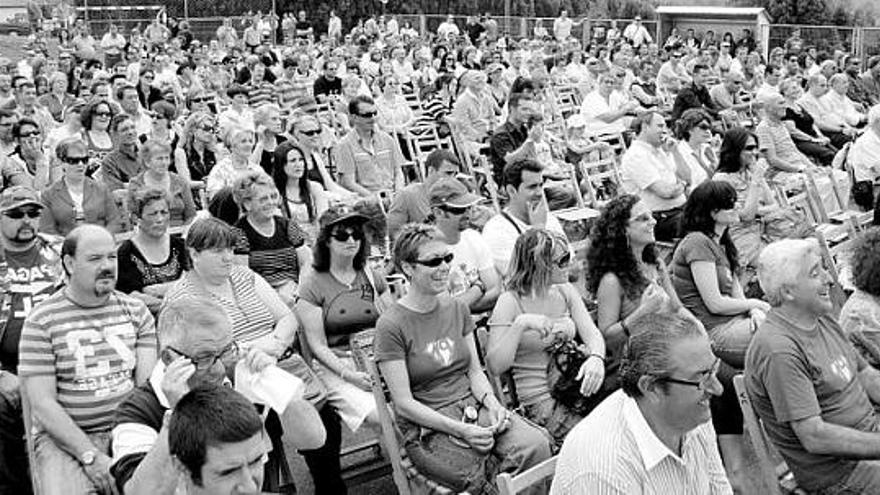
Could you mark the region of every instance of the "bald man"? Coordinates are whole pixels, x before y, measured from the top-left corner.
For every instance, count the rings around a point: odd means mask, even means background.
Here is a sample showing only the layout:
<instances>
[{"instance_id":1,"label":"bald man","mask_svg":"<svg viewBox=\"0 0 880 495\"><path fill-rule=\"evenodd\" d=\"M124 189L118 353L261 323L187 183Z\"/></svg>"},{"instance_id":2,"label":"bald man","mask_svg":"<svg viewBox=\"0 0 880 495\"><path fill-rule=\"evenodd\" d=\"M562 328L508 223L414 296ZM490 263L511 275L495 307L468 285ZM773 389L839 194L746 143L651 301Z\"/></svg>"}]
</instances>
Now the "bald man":
<instances>
[{"instance_id":1,"label":"bald man","mask_svg":"<svg viewBox=\"0 0 880 495\"><path fill-rule=\"evenodd\" d=\"M117 274L116 245L113 236L101 226L82 225L69 233L62 246L62 266L69 279L68 285L37 305L25 321L20 342L19 367L23 395L28 398L42 429L35 438L37 457L33 468L45 495L64 494L113 493L115 489L110 471L109 447L113 413L127 394L148 379L157 359L157 342L153 317L142 301L115 290Z\"/></svg>"}]
</instances>

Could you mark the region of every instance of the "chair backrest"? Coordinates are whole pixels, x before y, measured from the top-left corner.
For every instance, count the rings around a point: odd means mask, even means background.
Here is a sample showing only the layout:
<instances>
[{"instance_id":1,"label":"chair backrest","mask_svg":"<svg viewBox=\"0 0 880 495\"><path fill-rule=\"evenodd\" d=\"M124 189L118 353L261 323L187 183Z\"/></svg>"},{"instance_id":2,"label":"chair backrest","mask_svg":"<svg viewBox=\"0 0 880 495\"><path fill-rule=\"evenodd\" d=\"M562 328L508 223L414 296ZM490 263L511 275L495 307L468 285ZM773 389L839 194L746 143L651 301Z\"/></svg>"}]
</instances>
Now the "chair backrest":
<instances>
[{"instance_id":1,"label":"chair backrest","mask_svg":"<svg viewBox=\"0 0 880 495\"><path fill-rule=\"evenodd\" d=\"M777 468L774 464L772 458L778 456L775 448L766 436L764 429L752 406L744 385L743 375L739 374L733 378L733 383L743 415L749 439L756 454L767 495L782 495L779 485L779 477L777 473Z\"/></svg>"},{"instance_id":2,"label":"chair backrest","mask_svg":"<svg viewBox=\"0 0 880 495\"><path fill-rule=\"evenodd\" d=\"M616 157L611 157L594 159L584 158L578 165L581 169L583 177L583 183L586 189L588 205L597 208L606 202L611 200L620 193L622 181Z\"/></svg>"},{"instance_id":3,"label":"chair backrest","mask_svg":"<svg viewBox=\"0 0 880 495\"><path fill-rule=\"evenodd\" d=\"M810 223L814 226L820 222L819 217L816 212L812 197L807 187L803 190L789 196L781 185L775 184L773 187L777 202L782 206L787 207L792 207L802 212Z\"/></svg>"},{"instance_id":4,"label":"chair backrest","mask_svg":"<svg viewBox=\"0 0 880 495\"><path fill-rule=\"evenodd\" d=\"M489 339L489 331L486 327L480 326L475 330L475 340L485 372L495 395L504 405L510 409L514 409L519 406L518 398L512 375L510 371L499 375L494 374L489 367L485 358L488 347ZM503 393L506 388L508 394Z\"/></svg>"},{"instance_id":5,"label":"chair backrest","mask_svg":"<svg viewBox=\"0 0 880 495\"><path fill-rule=\"evenodd\" d=\"M514 476L508 473L501 473L497 475L496 480L499 491L499 495L516 495L530 488L538 487L552 479L555 469L558 456L554 456L519 474Z\"/></svg>"}]
</instances>

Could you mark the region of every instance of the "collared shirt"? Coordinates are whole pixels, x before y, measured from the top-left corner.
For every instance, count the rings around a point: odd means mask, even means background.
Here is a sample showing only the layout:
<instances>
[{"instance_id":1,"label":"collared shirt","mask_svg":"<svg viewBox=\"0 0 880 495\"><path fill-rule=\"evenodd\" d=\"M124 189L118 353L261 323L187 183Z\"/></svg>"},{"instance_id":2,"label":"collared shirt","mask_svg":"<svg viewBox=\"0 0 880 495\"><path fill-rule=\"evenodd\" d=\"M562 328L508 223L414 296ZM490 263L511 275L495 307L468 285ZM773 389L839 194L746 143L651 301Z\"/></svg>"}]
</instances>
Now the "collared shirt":
<instances>
[{"instance_id":1,"label":"collared shirt","mask_svg":"<svg viewBox=\"0 0 880 495\"><path fill-rule=\"evenodd\" d=\"M351 175L356 183L372 192L378 192L384 190L393 190L396 186L395 181L400 173L401 164L405 161L397 141L387 133L375 129L369 141L363 141L356 130L352 129L339 143L334 150L334 158L339 176Z\"/></svg>"},{"instance_id":2,"label":"collared shirt","mask_svg":"<svg viewBox=\"0 0 880 495\"><path fill-rule=\"evenodd\" d=\"M840 119L844 120L849 126L858 126L863 119L864 115L856 107L852 100L845 95L839 95L836 91L830 90L819 99L825 107L830 113L835 115Z\"/></svg>"},{"instance_id":3,"label":"collared shirt","mask_svg":"<svg viewBox=\"0 0 880 495\"><path fill-rule=\"evenodd\" d=\"M798 150L787 128L781 121L777 122L771 122L764 118L758 125L755 130L758 140L759 146L761 151L770 151L779 159L792 166L799 166L810 167L812 164L809 159Z\"/></svg>"},{"instance_id":4,"label":"collared shirt","mask_svg":"<svg viewBox=\"0 0 880 495\"><path fill-rule=\"evenodd\" d=\"M675 172L675 163L673 157L668 153L641 140L634 140L632 144L622 157L622 185L625 191L638 196L644 201L650 210L655 212L669 210L683 205L685 201L684 193L673 198L663 198L649 189L650 185L660 182L675 183L677 179Z\"/></svg>"},{"instance_id":5,"label":"collared shirt","mask_svg":"<svg viewBox=\"0 0 880 495\"><path fill-rule=\"evenodd\" d=\"M622 98L615 98L615 93L612 93L607 99L600 94L597 88L584 98L581 108L581 113L586 120L586 131L589 135L610 134L619 133L625 130L624 118L622 117L612 122L605 122L597 118L598 115L619 110Z\"/></svg>"},{"instance_id":6,"label":"collared shirt","mask_svg":"<svg viewBox=\"0 0 880 495\"><path fill-rule=\"evenodd\" d=\"M873 183L876 178L880 177L880 135L873 129L869 129L860 136L851 147L847 158L854 171L855 181L869 181Z\"/></svg>"},{"instance_id":7,"label":"collared shirt","mask_svg":"<svg viewBox=\"0 0 880 495\"><path fill-rule=\"evenodd\" d=\"M846 120L836 114L829 111L824 102L808 92L796 101L805 110L806 110L817 124L821 124L827 128L839 128L846 125Z\"/></svg>"},{"instance_id":8,"label":"collared shirt","mask_svg":"<svg viewBox=\"0 0 880 495\"><path fill-rule=\"evenodd\" d=\"M705 181L714 171L714 164L706 157L705 152L708 145L704 144L699 150L694 150L687 141L680 140L677 146L682 158L689 167L691 174L690 186L693 188Z\"/></svg>"},{"instance_id":9,"label":"collared shirt","mask_svg":"<svg viewBox=\"0 0 880 495\"><path fill-rule=\"evenodd\" d=\"M144 170L146 168L138 158L136 145L129 148L118 147L104 157L101 164L101 180L108 189L112 191L125 188L129 181Z\"/></svg>"},{"instance_id":10,"label":"collared shirt","mask_svg":"<svg viewBox=\"0 0 880 495\"><path fill-rule=\"evenodd\" d=\"M681 454L677 455L661 442L642 414L636 401L619 389L604 401L569 433L559 454L550 495L634 495L641 494L712 495L733 494L732 489L726 477L716 442L716 434L710 422L704 423L684 435L681 442Z\"/></svg>"}]
</instances>

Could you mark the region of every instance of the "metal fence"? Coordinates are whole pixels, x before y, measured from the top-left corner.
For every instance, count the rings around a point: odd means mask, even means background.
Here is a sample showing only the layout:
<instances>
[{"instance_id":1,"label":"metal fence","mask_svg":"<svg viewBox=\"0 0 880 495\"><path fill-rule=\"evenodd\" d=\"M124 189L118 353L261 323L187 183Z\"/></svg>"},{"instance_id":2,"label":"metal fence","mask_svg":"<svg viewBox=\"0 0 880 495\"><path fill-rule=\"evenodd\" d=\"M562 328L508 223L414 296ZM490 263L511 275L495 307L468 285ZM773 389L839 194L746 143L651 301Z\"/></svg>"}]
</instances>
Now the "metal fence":
<instances>
[{"instance_id":1,"label":"metal fence","mask_svg":"<svg viewBox=\"0 0 880 495\"><path fill-rule=\"evenodd\" d=\"M803 41L803 48L814 46L820 52L825 52L831 55L836 50L847 52L859 52L859 31L867 28L861 28L845 26L819 26L797 25L785 25L775 24L770 26L769 43L770 50L776 47L785 47L786 42L795 30L800 30L800 37Z\"/></svg>"}]
</instances>

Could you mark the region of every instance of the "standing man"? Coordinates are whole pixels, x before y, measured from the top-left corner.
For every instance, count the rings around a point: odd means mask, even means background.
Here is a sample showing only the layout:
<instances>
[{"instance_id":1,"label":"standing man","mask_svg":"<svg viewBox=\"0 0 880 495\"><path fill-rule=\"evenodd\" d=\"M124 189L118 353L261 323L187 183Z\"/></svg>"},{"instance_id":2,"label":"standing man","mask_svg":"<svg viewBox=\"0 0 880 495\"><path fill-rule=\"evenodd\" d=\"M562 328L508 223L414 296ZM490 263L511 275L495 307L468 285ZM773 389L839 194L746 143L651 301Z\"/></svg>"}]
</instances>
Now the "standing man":
<instances>
[{"instance_id":1,"label":"standing man","mask_svg":"<svg viewBox=\"0 0 880 495\"><path fill-rule=\"evenodd\" d=\"M341 20L336 14L334 10L331 10L329 15L328 26L328 37L332 42L339 43L342 33L342 25Z\"/></svg>"},{"instance_id":2,"label":"standing man","mask_svg":"<svg viewBox=\"0 0 880 495\"><path fill-rule=\"evenodd\" d=\"M559 42L563 42L571 36L572 27L583 24L583 20L575 22L570 17L569 19L567 10L564 9L560 11L560 15L554 20L553 27L554 38Z\"/></svg>"},{"instance_id":3,"label":"standing man","mask_svg":"<svg viewBox=\"0 0 880 495\"><path fill-rule=\"evenodd\" d=\"M0 231L3 241L6 273L0 275L8 278L7 294L0 309L0 387L0 493L16 493L30 484L27 474L27 458L25 449L18 375L19 343L23 323L35 304L50 296L62 282L60 260L60 244L37 234L43 206L39 201L37 192L25 186L13 186L5 190L0 197Z\"/></svg>"},{"instance_id":4,"label":"standing man","mask_svg":"<svg viewBox=\"0 0 880 495\"><path fill-rule=\"evenodd\" d=\"M642 23L641 16L636 16L633 22L626 27L623 33L623 37L630 42L635 50L637 50L644 44L649 44L653 42L653 39L646 28Z\"/></svg>"},{"instance_id":5,"label":"standing man","mask_svg":"<svg viewBox=\"0 0 880 495\"><path fill-rule=\"evenodd\" d=\"M113 479L110 473L109 447L113 413L125 396L137 385L146 381L156 362L156 337L153 318L145 304L139 300L114 290L117 275L116 244L112 235L106 229L93 225L82 225L69 233L62 247L62 265L69 279L69 285L38 304L25 321L21 336L19 368L23 393L27 395L41 430L36 436L36 465L31 466L45 495L74 495L113 491Z\"/></svg>"},{"instance_id":6,"label":"standing man","mask_svg":"<svg viewBox=\"0 0 880 495\"><path fill-rule=\"evenodd\" d=\"M550 495L575 495L644 493L645 487L652 487L650 493L732 495L733 491L727 479L717 446L717 439L711 420L710 399L721 394L723 388L717 377L720 360L715 357L705 332L695 319L675 314L661 313L640 317L631 324L631 336L620 369L622 389L613 393L570 431L559 453Z\"/></svg>"},{"instance_id":7,"label":"standing man","mask_svg":"<svg viewBox=\"0 0 880 495\"><path fill-rule=\"evenodd\" d=\"M655 236L658 241L670 242L678 237L680 216L686 199L685 194L691 180L689 168L679 155L671 153L677 142L669 136L665 121L660 114L653 112L646 112L635 119L633 126L637 133L637 137L622 158L622 186L626 192L639 196L652 212L657 223L655 227Z\"/></svg>"}]
</instances>

